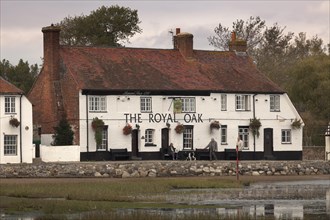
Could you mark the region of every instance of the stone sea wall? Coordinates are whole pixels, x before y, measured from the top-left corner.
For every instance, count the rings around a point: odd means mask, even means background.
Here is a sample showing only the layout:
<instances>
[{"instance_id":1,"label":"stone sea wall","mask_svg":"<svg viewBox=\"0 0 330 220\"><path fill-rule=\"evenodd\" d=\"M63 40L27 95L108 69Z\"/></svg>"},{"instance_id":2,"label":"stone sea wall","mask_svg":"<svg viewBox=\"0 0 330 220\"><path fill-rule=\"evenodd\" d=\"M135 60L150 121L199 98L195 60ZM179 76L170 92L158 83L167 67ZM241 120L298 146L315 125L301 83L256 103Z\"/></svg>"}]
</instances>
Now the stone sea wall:
<instances>
[{"instance_id":1,"label":"stone sea wall","mask_svg":"<svg viewBox=\"0 0 330 220\"><path fill-rule=\"evenodd\" d=\"M0 178L31 178L54 177L70 177L74 178L85 177L118 178L141 177L167 177L190 176L221 176L236 175L236 161L170 161L127 161L87 162L59 163L49 163L19 164L10 164L0 165ZM330 179L330 162L318 160L319 161L241 161L239 164L239 175L250 175L254 176L261 175L328 175Z\"/></svg>"}]
</instances>

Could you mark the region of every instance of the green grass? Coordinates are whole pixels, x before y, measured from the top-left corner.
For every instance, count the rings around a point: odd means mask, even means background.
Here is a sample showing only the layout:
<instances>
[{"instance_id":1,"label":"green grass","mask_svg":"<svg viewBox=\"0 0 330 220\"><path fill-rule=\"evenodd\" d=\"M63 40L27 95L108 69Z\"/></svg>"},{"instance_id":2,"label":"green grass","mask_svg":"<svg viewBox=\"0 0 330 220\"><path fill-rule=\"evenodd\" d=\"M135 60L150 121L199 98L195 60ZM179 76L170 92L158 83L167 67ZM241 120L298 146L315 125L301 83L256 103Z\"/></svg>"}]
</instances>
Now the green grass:
<instances>
[{"instance_id":1,"label":"green grass","mask_svg":"<svg viewBox=\"0 0 330 220\"><path fill-rule=\"evenodd\" d=\"M204 177L202 178L153 178L107 179L103 178L83 179L0 179L0 208L10 213L17 212L24 212L39 211L43 213L53 214L60 213L73 213L97 210L103 210L107 211L122 208L124 209L131 208L135 209L142 208L209 208L213 206L195 206L184 204L174 204L166 203L166 195L180 192L173 192L172 189L229 188L241 187L244 183L231 180L222 180L215 178Z\"/></svg>"},{"instance_id":2,"label":"green grass","mask_svg":"<svg viewBox=\"0 0 330 220\"><path fill-rule=\"evenodd\" d=\"M32 198L64 198L68 200L81 200L131 202L130 201L136 202L141 197L171 193L171 189L215 188L234 188L241 187L243 183L230 180L219 180L216 178L152 178L130 179L99 179L38 179L26 181L23 179L17 179L17 182L1 180L0 185L0 196Z\"/></svg>"}]
</instances>

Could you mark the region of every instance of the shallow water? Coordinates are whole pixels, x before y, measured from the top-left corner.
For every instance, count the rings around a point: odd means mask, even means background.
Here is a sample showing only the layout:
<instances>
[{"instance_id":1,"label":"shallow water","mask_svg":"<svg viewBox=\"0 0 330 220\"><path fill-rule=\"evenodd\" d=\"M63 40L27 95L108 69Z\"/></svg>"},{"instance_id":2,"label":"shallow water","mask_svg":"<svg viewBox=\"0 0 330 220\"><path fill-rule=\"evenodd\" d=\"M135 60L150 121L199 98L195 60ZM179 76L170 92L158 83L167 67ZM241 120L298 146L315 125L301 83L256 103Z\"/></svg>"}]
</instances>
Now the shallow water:
<instances>
[{"instance_id":1,"label":"shallow water","mask_svg":"<svg viewBox=\"0 0 330 220\"><path fill-rule=\"evenodd\" d=\"M252 184L242 189L190 189L172 190L165 198L167 203L178 204L182 203L192 205L211 205L219 208L214 208L164 209L143 209L143 213L146 213L158 216L165 216L171 219L189 219L189 216L205 215L209 219L236 219L242 216L249 219L258 219L258 217L266 217L272 219L330 219L330 180L314 180L312 181L300 181L276 182L272 183L268 182ZM40 214L32 213L27 213L20 216L1 216L1 219L12 220L16 219L25 220L33 220ZM117 209L118 214L129 219L137 213L141 213L141 209ZM77 214L65 216L69 219L77 219Z\"/></svg>"}]
</instances>

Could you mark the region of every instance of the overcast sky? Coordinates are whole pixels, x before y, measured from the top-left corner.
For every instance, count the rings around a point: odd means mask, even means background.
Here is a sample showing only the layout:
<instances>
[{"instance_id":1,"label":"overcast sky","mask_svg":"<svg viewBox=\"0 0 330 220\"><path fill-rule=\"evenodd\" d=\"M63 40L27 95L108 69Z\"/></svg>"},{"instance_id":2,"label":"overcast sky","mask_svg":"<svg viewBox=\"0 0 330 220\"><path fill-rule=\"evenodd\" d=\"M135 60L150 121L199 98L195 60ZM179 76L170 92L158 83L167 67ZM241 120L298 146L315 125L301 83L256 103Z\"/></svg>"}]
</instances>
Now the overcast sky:
<instances>
[{"instance_id":1,"label":"overcast sky","mask_svg":"<svg viewBox=\"0 0 330 220\"><path fill-rule=\"evenodd\" d=\"M180 27L182 32L188 32L194 34L194 49L215 50L208 42L207 37L214 35L214 28L220 23L231 28L233 20L240 19L246 20L251 16L259 16L266 21L266 25L270 26L277 22L282 27L286 27L286 31L290 31L295 33L306 32L309 38L317 34L326 43L330 42L330 0L306 0L302 1L294 0L286 0L264 1L258 0L252 1L248 0L214 1L119 1L66 0L46 1L39 0L35 1L27 0L1 0L1 59L9 60L11 64L16 65L21 58L30 64L41 63L41 58L43 54L42 42L43 38L41 28L59 22L68 16L88 15L91 11L103 6L118 5L138 10L138 15L141 21L140 26L144 31L131 39L131 43L125 46L130 47L161 48L172 48L171 36L168 31Z\"/></svg>"}]
</instances>

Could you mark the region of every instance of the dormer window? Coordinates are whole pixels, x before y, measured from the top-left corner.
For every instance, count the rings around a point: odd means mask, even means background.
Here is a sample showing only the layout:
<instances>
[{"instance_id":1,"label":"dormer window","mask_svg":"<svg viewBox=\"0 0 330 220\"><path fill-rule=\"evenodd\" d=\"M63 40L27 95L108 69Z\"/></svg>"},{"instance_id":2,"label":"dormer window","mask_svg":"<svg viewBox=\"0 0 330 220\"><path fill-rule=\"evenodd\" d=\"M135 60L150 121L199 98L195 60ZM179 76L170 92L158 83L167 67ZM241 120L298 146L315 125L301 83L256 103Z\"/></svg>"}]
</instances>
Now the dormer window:
<instances>
[{"instance_id":1,"label":"dormer window","mask_svg":"<svg viewBox=\"0 0 330 220\"><path fill-rule=\"evenodd\" d=\"M89 96L89 111L92 112L106 112L107 110L106 96Z\"/></svg>"}]
</instances>

